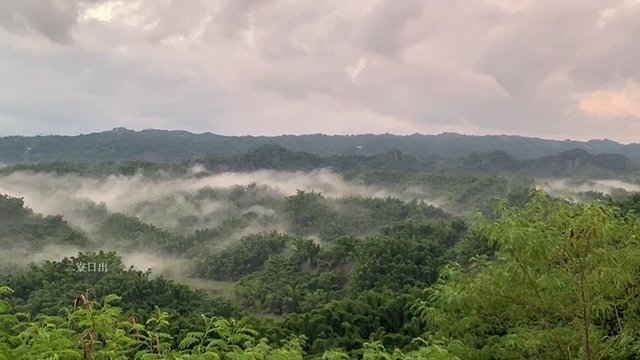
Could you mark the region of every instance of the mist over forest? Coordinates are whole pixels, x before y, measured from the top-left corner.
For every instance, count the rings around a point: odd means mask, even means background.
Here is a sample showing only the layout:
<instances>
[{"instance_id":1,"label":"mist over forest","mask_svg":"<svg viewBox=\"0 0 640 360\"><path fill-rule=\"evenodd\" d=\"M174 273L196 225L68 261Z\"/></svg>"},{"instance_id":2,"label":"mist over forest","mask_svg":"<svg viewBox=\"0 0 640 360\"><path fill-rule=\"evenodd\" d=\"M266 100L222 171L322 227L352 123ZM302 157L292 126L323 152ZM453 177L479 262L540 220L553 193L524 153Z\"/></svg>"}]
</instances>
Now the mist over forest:
<instances>
[{"instance_id":1,"label":"mist over forest","mask_svg":"<svg viewBox=\"0 0 640 360\"><path fill-rule=\"evenodd\" d=\"M640 252L636 239L639 224L640 188L638 159L621 150L613 153L560 148L553 141L526 156L500 148L443 156L444 148L426 153L404 151L410 142L376 153L307 152L273 143L258 144L236 154L210 152L199 156L152 161L116 151L102 161L80 152L47 152L47 157L9 164L0 169L0 226L2 305L0 354L6 358L31 358L35 353L72 359L231 358L239 353L254 358L310 359L379 358L407 359L576 358L589 351L603 358L633 358L640 340L636 335L636 281ZM180 144L183 133L166 133L167 149ZM74 146L78 138L55 138L65 148ZM517 149L534 140L512 138ZM312 146L330 150L333 138ZM556 348L545 343L552 338L565 345ZM587 249L577 239L585 237L593 242ZM592 283L575 277L587 272ZM580 332L590 330L588 346ZM145 342L145 336L158 336L158 342ZM68 325L63 314L69 312L74 325ZM23 313L34 314L30 321L20 318ZM292 143L304 143L303 139L286 137ZM150 155L142 141L138 150ZM475 143L483 138L460 138ZM438 149L438 143L420 145ZM238 139L237 150L247 145ZM39 334L26 332L39 327Z\"/></svg>"}]
</instances>

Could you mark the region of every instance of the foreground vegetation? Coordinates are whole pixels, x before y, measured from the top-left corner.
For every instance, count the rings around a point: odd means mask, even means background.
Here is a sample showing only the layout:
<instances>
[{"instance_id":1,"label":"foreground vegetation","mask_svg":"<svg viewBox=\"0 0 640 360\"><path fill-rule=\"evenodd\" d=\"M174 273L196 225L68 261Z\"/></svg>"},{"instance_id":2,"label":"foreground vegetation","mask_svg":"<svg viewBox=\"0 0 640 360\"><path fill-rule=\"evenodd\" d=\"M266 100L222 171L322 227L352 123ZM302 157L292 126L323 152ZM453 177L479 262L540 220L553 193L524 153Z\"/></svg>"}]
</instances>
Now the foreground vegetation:
<instances>
[{"instance_id":1,"label":"foreground vegetation","mask_svg":"<svg viewBox=\"0 0 640 360\"><path fill-rule=\"evenodd\" d=\"M0 353L5 359L130 359L279 359L312 358L337 359L355 358L380 359L628 359L640 356L640 311L636 303L640 292L640 219L635 212L640 207L640 195L621 203L576 204L553 198L534 190L524 205L515 207L503 202L496 221L484 221L471 232L458 222L425 225L409 224L382 229L378 235L365 238L341 238L320 247L290 235L267 234L259 241L248 237L246 247L229 248L225 257L230 261L215 272L220 277L239 278L240 308L224 300L210 300L202 293L132 269L124 269L115 253L90 253L57 262L45 262L3 279L7 287L2 287ZM73 271L73 264L84 261L108 262L110 272L86 274ZM256 244L266 244L272 252L259 250L240 261L231 260L236 253L244 254ZM281 314L277 317L255 315L264 313Z\"/></svg>"}]
</instances>

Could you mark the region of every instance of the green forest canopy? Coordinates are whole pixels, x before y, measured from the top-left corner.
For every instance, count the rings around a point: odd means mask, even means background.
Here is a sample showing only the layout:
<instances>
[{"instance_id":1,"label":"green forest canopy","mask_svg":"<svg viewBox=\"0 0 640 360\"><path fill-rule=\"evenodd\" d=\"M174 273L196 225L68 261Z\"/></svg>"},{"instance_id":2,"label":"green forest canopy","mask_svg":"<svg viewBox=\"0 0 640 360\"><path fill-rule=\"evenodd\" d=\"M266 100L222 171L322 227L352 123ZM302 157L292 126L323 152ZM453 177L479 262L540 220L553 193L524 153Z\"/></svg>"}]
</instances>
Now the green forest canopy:
<instances>
[{"instance_id":1,"label":"green forest canopy","mask_svg":"<svg viewBox=\"0 0 640 360\"><path fill-rule=\"evenodd\" d=\"M593 191L578 193L581 203L555 198L533 187L536 176L574 176L568 186L586 185L594 175L633 181L637 168L634 162L620 155L595 155L579 150L523 160L501 151L473 153L463 158L435 161L391 151L383 155L323 155L292 151L277 145L266 145L234 157L212 156L170 164L139 161L85 164L69 162L15 165L1 170L0 176L74 176L97 180L112 175L151 180L175 181L191 176L190 169L201 165L209 175L226 171L247 172L258 170L301 171L329 168L351 182L391 189L428 185L430 191L448 203L455 215L420 200L358 196L331 197L312 190L283 195L256 183L219 188L205 187L177 197L183 207L225 200L227 216L214 226L173 209L174 227L148 222L128 212L117 212L103 204L89 203L78 209L91 226L83 227L61 216L41 215L26 207L24 199L0 194L0 242L11 258L2 261L21 261L15 254L43 253L55 247L78 249L77 255L9 269L0 273L0 359L522 359L631 359L640 356L638 302L640 195L622 190L609 194ZM184 274L178 280L196 285L200 290L124 264L123 257L141 251L175 262ZM169 199L148 199L141 206L169 209ZM109 271L78 271L78 264L100 264ZM118 251L102 251L105 245Z\"/></svg>"},{"instance_id":2,"label":"green forest canopy","mask_svg":"<svg viewBox=\"0 0 640 360\"><path fill-rule=\"evenodd\" d=\"M382 228L378 234L365 238L339 238L319 247L294 237L272 234L272 255L254 259L264 264L240 279L238 293L241 309L224 300L209 300L201 293L137 271L123 269L116 253L80 254L78 258L33 265L21 273L4 278L0 341L0 353L6 358L112 358L325 358L508 359L525 357L535 359L626 359L638 356L638 281L640 258L638 196L621 203L578 204L550 198L538 190L523 207L502 205L496 221L485 221L473 231L460 222L437 222L430 225L401 225ZM89 276L69 270L79 259L109 262L110 272ZM274 317L255 316L266 311L282 315ZM240 247L226 255L245 254Z\"/></svg>"}]
</instances>

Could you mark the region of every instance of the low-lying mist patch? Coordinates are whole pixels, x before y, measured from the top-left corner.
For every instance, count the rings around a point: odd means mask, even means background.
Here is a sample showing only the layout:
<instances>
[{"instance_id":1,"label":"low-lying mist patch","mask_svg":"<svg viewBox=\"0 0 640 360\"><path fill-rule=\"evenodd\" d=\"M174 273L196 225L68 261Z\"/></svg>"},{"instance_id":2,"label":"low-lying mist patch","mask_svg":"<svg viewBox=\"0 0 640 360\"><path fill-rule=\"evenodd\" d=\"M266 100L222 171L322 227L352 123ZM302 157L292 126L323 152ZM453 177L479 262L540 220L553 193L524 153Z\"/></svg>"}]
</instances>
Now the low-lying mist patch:
<instances>
[{"instance_id":1,"label":"low-lying mist patch","mask_svg":"<svg viewBox=\"0 0 640 360\"><path fill-rule=\"evenodd\" d=\"M134 252L132 253L119 253L126 268L132 267L137 270L144 271L151 270L151 274L154 276L162 276L170 279L188 277L193 273L193 264L191 260L173 257L151 252Z\"/></svg>"},{"instance_id":2,"label":"low-lying mist patch","mask_svg":"<svg viewBox=\"0 0 640 360\"><path fill-rule=\"evenodd\" d=\"M584 199L584 193L600 193L614 197L623 197L626 193L635 192L640 192L640 184L637 184L619 180L609 179L584 180L562 179L555 179L551 180L547 179L540 182L539 187L552 196L557 196L579 201Z\"/></svg>"},{"instance_id":3,"label":"low-lying mist patch","mask_svg":"<svg viewBox=\"0 0 640 360\"><path fill-rule=\"evenodd\" d=\"M29 244L14 244L9 248L4 248L0 254L0 266L4 268L7 267L15 267L17 270L23 268L30 264L38 264L47 261L58 261L66 257L71 257L76 255L81 251L78 247L72 246L52 244L45 245L43 248L37 249L32 248Z\"/></svg>"},{"instance_id":4,"label":"low-lying mist patch","mask_svg":"<svg viewBox=\"0 0 640 360\"><path fill-rule=\"evenodd\" d=\"M132 251L111 246L106 246L99 249L106 252L115 251L121 258L125 268L133 268L140 271L151 270L151 275L155 277L160 276L171 279L177 279L191 277L194 272L193 262L188 259L180 258L160 253L154 250ZM47 261L60 261L66 258L76 257L79 253L97 249L81 249L74 246L70 246L54 244L49 244L39 249L30 248L29 244L16 244L10 248L4 249L0 255L0 268L4 272L8 273L21 270L32 264L40 264Z\"/></svg>"},{"instance_id":5,"label":"low-lying mist patch","mask_svg":"<svg viewBox=\"0 0 640 360\"><path fill-rule=\"evenodd\" d=\"M216 174L206 174L203 169L194 168L183 177L171 178L154 178L141 175L111 175L103 178L85 177L73 174L61 175L28 171L18 171L0 177L0 192L16 197L23 197L27 205L39 213L62 215L75 226L90 230L95 220L85 216L91 206L104 205L108 211L124 213L165 229L187 232L219 225L232 214L254 212L267 216L274 213L273 209L287 196L294 194L299 190L321 192L326 198L340 198L354 196L381 198L396 197L406 200L417 198L424 200L428 197L426 189L414 188L397 190L349 182L339 175L325 169L308 172L289 172L266 170L247 172L228 172Z\"/></svg>"}]
</instances>

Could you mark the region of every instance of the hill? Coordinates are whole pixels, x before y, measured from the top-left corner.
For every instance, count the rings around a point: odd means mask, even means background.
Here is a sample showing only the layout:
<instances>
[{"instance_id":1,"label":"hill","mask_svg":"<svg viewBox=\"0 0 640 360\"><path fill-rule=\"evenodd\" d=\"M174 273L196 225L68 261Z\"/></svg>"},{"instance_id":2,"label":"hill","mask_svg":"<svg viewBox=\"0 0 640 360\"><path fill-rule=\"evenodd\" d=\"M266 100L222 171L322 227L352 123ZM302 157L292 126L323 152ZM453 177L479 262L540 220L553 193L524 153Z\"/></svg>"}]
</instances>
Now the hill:
<instances>
[{"instance_id":1,"label":"hill","mask_svg":"<svg viewBox=\"0 0 640 360\"><path fill-rule=\"evenodd\" d=\"M278 144L291 150L326 156L331 155L368 155L381 154L396 150L425 159L437 160L457 158L467 156L474 152L502 151L521 159L541 157L575 149L581 149L594 154L609 153L623 155L636 160L640 159L640 144L622 144L608 140L593 140L585 142L568 140L562 141L514 136L471 136L449 133L434 135L417 134L405 136L387 134L333 135L314 134L310 135L286 135L273 137L257 136L226 136L209 133L196 134L184 131L149 130L135 131L122 128L117 128L110 131L72 136L36 136L32 137L14 136L0 138L0 163L11 164L24 162L29 163L57 161L82 162L126 161L139 160L153 162L178 162L185 159L198 158L213 155L225 157L241 154L261 145Z\"/></svg>"}]
</instances>

